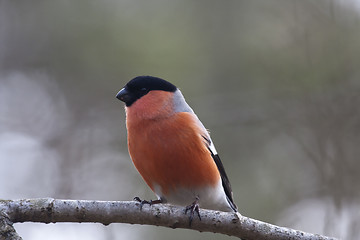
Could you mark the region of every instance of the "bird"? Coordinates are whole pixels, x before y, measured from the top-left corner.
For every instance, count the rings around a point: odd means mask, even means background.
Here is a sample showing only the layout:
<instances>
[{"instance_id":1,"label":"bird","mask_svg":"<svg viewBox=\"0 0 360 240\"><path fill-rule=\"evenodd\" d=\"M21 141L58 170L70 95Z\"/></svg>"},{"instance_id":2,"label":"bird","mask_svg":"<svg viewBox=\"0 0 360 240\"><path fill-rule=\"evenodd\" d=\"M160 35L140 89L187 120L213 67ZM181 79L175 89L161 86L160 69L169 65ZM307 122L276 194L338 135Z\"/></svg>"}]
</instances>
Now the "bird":
<instances>
[{"instance_id":1,"label":"bird","mask_svg":"<svg viewBox=\"0 0 360 240\"><path fill-rule=\"evenodd\" d=\"M209 133L187 102L179 89L171 83L161 78L150 76L138 76L130 80L117 94L116 98L125 103L128 150L134 165L146 183L156 195L158 199L153 201L141 200L138 196L133 199L142 203L155 204L166 203L185 206L185 214L190 210L190 226L196 212L201 221L199 208L231 212L237 212L237 207L234 202L231 184Z\"/></svg>"}]
</instances>

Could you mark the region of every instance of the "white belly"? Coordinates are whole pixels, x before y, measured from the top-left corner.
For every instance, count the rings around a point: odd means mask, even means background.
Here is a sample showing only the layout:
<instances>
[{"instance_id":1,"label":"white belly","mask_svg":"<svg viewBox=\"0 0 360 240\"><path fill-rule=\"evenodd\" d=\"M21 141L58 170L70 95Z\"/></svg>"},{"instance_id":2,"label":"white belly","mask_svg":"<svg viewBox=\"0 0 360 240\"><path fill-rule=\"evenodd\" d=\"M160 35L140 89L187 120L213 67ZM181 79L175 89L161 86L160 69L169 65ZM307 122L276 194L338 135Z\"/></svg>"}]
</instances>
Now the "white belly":
<instances>
[{"instance_id":1,"label":"white belly","mask_svg":"<svg viewBox=\"0 0 360 240\"><path fill-rule=\"evenodd\" d=\"M195 188L194 189L182 188L178 189L176 192L172 192L165 195L161 190L159 185L154 184L154 190L158 197L162 199L171 204L179 205L183 206L187 206L191 204L198 198L199 200L199 204L200 208L224 211L233 211L228 202L223 188L221 180L214 187L210 186L211 187Z\"/></svg>"}]
</instances>

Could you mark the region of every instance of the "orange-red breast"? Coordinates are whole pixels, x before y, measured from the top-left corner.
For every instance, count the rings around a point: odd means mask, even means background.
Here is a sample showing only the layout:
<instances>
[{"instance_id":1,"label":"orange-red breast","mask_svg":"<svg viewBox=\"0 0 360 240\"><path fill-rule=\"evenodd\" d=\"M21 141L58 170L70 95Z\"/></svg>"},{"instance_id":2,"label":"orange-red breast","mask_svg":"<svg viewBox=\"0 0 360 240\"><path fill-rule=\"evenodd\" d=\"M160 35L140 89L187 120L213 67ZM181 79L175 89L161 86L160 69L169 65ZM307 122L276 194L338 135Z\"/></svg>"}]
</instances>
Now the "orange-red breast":
<instances>
[{"instance_id":1,"label":"orange-red breast","mask_svg":"<svg viewBox=\"0 0 360 240\"><path fill-rule=\"evenodd\" d=\"M238 211L234 203L230 183L223 166L208 132L195 114L191 107L187 104L180 90L172 84L162 79L149 76L140 76L131 80L119 92L116 97L126 103L126 123L128 134L128 147L131 158L135 166L145 181L158 197L158 202L166 202L185 206L189 205L192 213L196 210L198 214L198 207L226 211Z\"/></svg>"}]
</instances>

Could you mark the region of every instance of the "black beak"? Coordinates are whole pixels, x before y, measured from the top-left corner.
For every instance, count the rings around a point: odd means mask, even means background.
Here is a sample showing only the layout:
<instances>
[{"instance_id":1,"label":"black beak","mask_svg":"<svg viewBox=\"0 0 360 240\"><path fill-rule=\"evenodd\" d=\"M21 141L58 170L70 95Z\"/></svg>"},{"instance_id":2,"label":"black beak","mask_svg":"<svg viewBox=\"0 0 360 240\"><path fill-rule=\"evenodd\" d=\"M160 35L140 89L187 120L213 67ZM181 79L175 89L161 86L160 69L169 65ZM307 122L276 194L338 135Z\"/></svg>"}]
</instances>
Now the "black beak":
<instances>
[{"instance_id":1,"label":"black beak","mask_svg":"<svg viewBox=\"0 0 360 240\"><path fill-rule=\"evenodd\" d=\"M129 101L131 97L128 91L124 88L123 88L117 93L116 98L117 98L122 101L126 103L127 102Z\"/></svg>"}]
</instances>

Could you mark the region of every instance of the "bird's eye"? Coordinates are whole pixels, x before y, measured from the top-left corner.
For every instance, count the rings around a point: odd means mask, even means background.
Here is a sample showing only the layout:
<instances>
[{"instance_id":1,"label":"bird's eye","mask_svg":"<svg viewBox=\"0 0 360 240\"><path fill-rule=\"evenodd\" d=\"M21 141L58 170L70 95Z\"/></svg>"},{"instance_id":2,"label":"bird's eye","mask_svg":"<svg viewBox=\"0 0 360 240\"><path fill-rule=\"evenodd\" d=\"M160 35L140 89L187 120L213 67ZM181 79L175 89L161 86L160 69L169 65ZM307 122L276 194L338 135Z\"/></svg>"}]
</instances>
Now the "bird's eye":
<instances>
[{"instance_id":1,"label":"bird's eye","mask_svg":"<svg viewBox=\"0 0 360 240\"><path fill-rule=\"evenodd\" d=\"M146 88L141 88L140 91L144 94L148 93L148 89Z\"/></svg>"}]
</instances>

